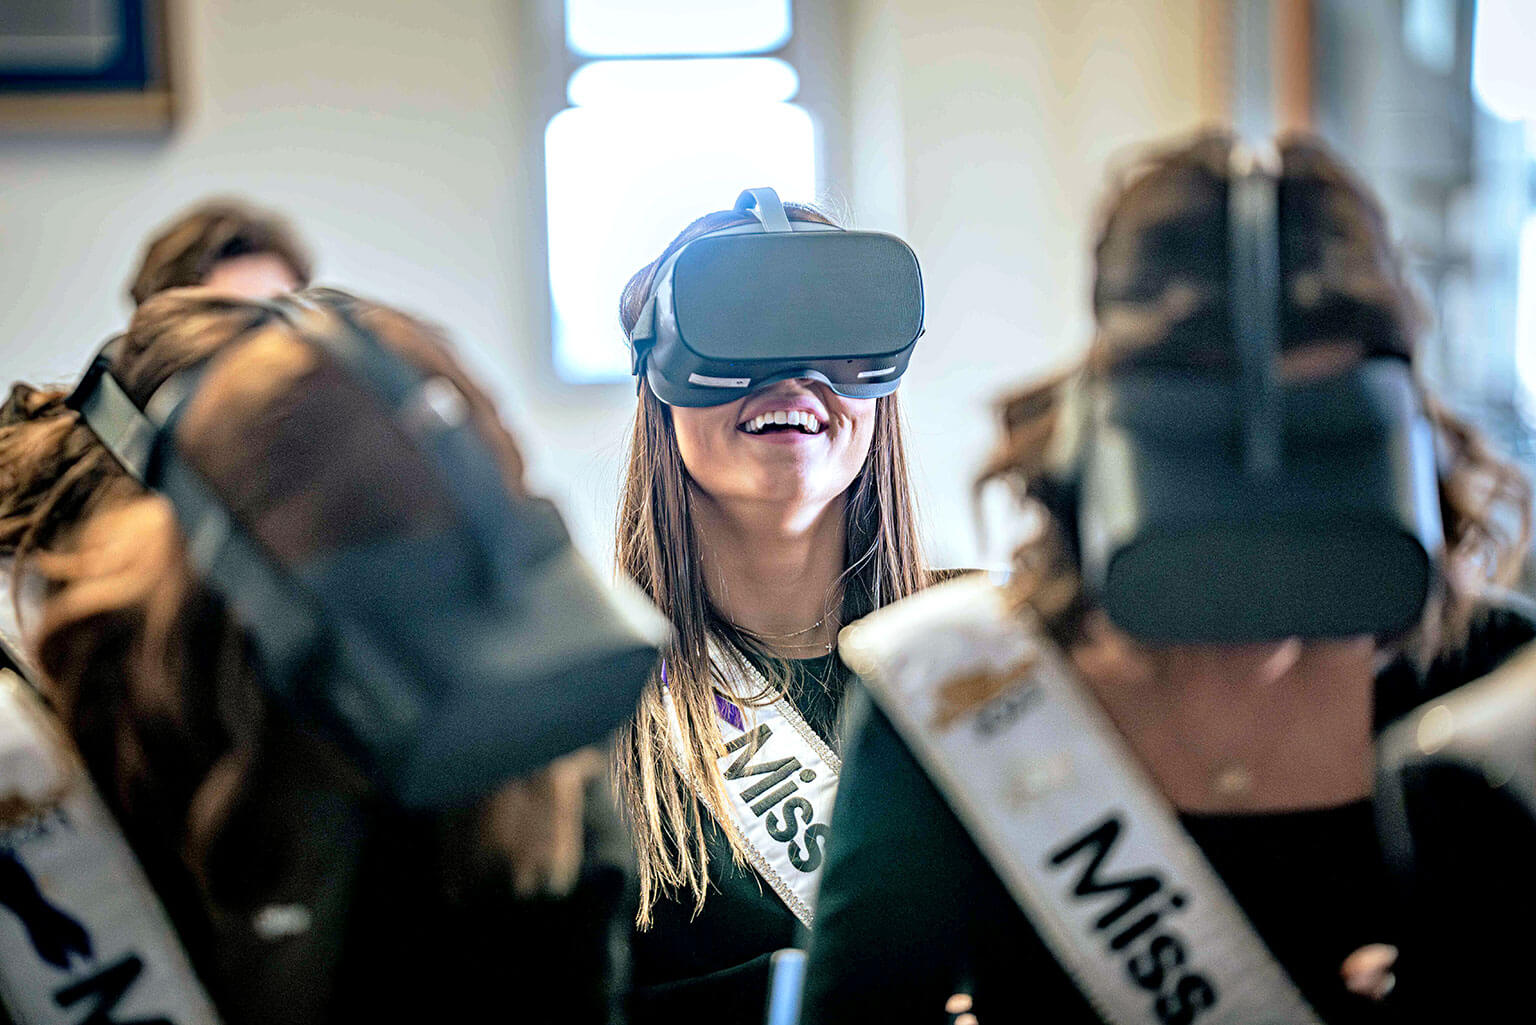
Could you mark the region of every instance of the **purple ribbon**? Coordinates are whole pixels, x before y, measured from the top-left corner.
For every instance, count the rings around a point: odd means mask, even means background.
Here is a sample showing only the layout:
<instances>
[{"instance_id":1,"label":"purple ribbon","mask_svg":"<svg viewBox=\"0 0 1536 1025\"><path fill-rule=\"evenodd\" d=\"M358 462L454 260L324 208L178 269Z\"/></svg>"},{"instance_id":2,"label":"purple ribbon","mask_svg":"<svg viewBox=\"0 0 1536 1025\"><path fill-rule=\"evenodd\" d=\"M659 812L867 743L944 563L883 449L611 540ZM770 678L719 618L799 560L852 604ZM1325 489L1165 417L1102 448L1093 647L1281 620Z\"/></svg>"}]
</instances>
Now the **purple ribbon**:
<instances>
[{"instance_id":1,"label":"purple ribbon","mask_svg":"<svg viewBox=\"0 0 1536 1025\"><path fill-rule=\"evenodd\" d=\"M714 698L717 711L722 719L739 730L745 731L744 718L741 709L716 691ZM667 669L665 659L661 664L660 675L661 681L665 685L667 681Z\"/></svg>"},{"instance_id":2,"label":"purple ribbon","mask_svg":"<svg viewBox=\"0 0 1536 1025\"><path fill-rule=\"evenodd\" d=\"M745 731L744 719L739 708L717 692L714 696L717 710L720 716L738 730Z\"/></svg>"}]
</instances>

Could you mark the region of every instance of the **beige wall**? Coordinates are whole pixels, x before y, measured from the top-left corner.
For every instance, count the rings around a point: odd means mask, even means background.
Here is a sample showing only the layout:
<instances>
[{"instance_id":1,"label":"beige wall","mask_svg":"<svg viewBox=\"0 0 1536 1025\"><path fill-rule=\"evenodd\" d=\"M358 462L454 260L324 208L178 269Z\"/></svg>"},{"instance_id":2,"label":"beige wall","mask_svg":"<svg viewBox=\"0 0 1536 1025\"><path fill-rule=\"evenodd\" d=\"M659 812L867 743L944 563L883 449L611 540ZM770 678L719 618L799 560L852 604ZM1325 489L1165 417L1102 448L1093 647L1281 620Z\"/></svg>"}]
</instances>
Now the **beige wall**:
<instances>
[{"instance_id":1,"label":"beige wall","mask_svg":"<svg viewBox=\"0 0 1536 1025\"><path fill-rule=\"evenodd\" d=\"M185 0L176 5L185 69L185 117L172 137L152 140L0 138L0 379L65 380L127 315L122 289L144 236L190 199L212 192L240 193L290 212L320 252L320 278L418 310L446 326L489 380L530 451L536 478L565 508L580 542L595 554L607 550L623 434L634 395L627 387L575 389L552 382L548 368L538 142L549 103L528 84L549 76L529 6L508 0L261 0ZM977 561L965 488L992 434L984 404L1010 384L1069 360L1086 339L1086 228L1106 158L1133 140L1193 126L1208 112L1211 97L1201 63L1203 0L845 0L849 180L826 185L860 225L907 233L923 259L928 280L929 328L904 389L930 534L942 562Z\"/></svg>"},{"instance_id":2,"label":"beige wall","mask_svg":"<svg viewBox=\"0 0 1536 1025\"><path fill-rule=\"evenodd\" d=\"M1039 0L1029 3L980 0L860 0L855 4L853 61L856 122L853 127L852 174L861 223L905 232L924 262L929 324L902 389L937 558L958 565L984 558L974 543L968 485L994 434L989 402L1015 385L1070 363L1087 343L1090 229L1109 161L1138 141L1192 128L1212 117L1218 98L1210 76L1210 0Z\"/></svg>"}]
</instances>

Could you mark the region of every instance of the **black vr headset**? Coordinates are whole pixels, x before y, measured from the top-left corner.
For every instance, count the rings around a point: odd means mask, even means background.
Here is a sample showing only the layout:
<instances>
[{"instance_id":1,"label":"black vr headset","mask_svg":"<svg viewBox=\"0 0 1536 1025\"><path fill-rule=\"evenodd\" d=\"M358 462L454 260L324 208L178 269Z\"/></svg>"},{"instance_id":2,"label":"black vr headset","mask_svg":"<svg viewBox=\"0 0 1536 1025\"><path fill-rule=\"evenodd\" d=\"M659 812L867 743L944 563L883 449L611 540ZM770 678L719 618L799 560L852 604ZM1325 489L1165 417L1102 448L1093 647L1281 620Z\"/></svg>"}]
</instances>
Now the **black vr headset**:
<instances>
[{"instance_id":1,"label":"black vr headset","mask_svg":"<svg viewBox=\"0 0 1536 1025\"><path fill-rule=\"evenodd\" d=\"M67 402L133 478L171 501L195 569L240 621L252 642L264 687L299 719L315 723L349 750L381 788L407 807L465 804L566 752L599 740L629 715L670 631L664 619L635 592L614 594L600 584L573 548L558 513L547 501L510 495L495 455L467 419L462 395L444 378L428 375L392 352L335 306L294 297L267 304L377 401L379 443L405 476L380 475L380 489L403 479L436 480L448 502L447 522L373 535L285 561L251 524L239 522L193 465L177 450L176 428L204 373L221 355L169 377L140 410L113 376L116 339L98 355Z\"/></svg>"},{"instance_id":2,"label":"black vr headset","mask_svg":"<svg viewBox=\"0 0 1536 1025\"><path fill-rule=\"evenodd\" d=\"M726 404L778 379L809 378L823 382L840 396L871 399L895 392L923 326L923 291L917 257L903 241L888 234L847 231L822 223L789 220L775 191L764 188L743 191L734 209L751 212L758 221L710 232L684 244L657 272L653 289L629 335L633 357L632 372L643 379L662 402L676 406L700 407Z\"/></svg>"},{"instance_id":3,"label":"black vr headset","mask_svg":"<svg viewBox=\"0 0 1536 1025\"><path fill-rule=\"evenodd\" d=\"M1045 499L1071 531L1088 596L1130 635L1153 641L1233 642L1400 632L1416 624L1431 590L1443 541L1433 431L1406 359L1374 354L1340 375L1293 385L1277 380L1281 302L1277 177L1240 149L1235 157L1229 204L1230 318L1239 371L1221 380L1197 371L1130 368L1110 371L1079 389L1084 410L1067 412L1077 430L1063 479L1047 482Z\"/></svg>"}]
</instances>

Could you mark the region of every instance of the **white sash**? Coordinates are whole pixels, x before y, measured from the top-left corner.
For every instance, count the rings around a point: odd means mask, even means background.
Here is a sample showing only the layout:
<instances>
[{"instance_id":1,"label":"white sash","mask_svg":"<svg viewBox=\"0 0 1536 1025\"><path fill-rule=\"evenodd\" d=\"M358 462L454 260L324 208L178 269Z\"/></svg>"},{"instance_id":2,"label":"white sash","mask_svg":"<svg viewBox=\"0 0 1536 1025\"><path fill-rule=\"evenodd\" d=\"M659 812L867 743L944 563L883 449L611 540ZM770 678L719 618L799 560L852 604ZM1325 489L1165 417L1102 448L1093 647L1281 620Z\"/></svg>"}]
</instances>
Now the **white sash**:
<instances>
[{"instance_id":1,"label":"white sash","mask_svg":"<svg viewBox=\"0 0 1536 1025\"><path fill-rule=\"evenodd\" d=\"M838 757L804 720L790 699L772 689L752 665L722 642L710 639L710 656L717 675L728 692L717 701L717 720L725 747L717 760L730 800L733 822L722 824L737 837L753 867L806 928L812 925L817 890L841 764ZM681 747L676 710L668 691L665 696L672 720L674 745ZM748 705L747 698L767 692L768 704Z\"/></svg>"},{"instance_id":2,"label":"white sash","mask_svg":"<svg viewBox=\"0 0 1536 1025\"><path fill-rule=\"evenodd\" d=\"M1083 696L1065 659L1046 638L1032 636L1000 591L978 576L935 588L881 611L844 631L839 651L857 672L1063 967L1105 1022L1129 1025L1175 1020L1213 1025L1318 1025L1319 1019L1258 937L1231 895L1095 703Z\"/></svg>"},{"instance_id":3,"label":"white sash","mask_svg":"<svg viewBox=\"0 0 1536 1025\"><path fill-rule=\"evenodd\" d=\"M66 1025L86 1021L139 1021L194 1025L218 1022L215 1010L192 971L176 934L106 807L41 704L13 673L0 674L0 805L31 808L30 814L0 822L0 1001L19 1025Z\"/></svg>"}]
</instances>

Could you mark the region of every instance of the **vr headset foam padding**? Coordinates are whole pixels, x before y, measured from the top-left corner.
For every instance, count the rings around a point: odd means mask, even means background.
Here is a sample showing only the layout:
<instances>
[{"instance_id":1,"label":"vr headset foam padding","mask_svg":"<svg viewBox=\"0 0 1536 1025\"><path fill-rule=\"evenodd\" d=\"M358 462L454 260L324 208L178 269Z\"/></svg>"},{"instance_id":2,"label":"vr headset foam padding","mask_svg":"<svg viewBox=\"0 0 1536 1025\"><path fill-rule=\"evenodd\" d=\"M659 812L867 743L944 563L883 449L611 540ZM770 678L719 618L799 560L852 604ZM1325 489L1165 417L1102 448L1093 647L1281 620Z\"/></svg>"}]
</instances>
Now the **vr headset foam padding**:
<instances>
[{"instance_id":1,"label":"vr headset foam padding","mask_svg":"<svg viewBox=\"0 0 1536 1025\"><path fill-rule=\"evenodd\" d=\"M798 377L820 380L845 397L874 398L894 392L924 326L921 273L913 251L899 239L887 234L845 231L822 223L789 221L772 189L743 192L736 209L753 211L759 222L722 229L689 241L658 270L657 281L631 335L635 370L665 404L683 406L712 406L734 401L775 380Z\"/></svg>"},{"instance_id":2,"label":"vr headset foam padding","mask_svg":"<svg viewBox=\"0 0 1536 1025\"><path fill-rule=\"evenodd\" d=\"M1116 624L1134 636L1153 641L1223 642L1396 633L1414 625L1430 593L1443 540L1433 434L1407 359L1394 355L1370 357L1336 375L1301 383L1283 383L1277 375L1281 299L1276 178L1256 165L1233 174L1229 207L1231 316L1237 366L1232 372L1112 369L1090 384L1070 481L1051 487L1058 513L1072 526L1086 590Z\"/></svg>"}]
</instances>

